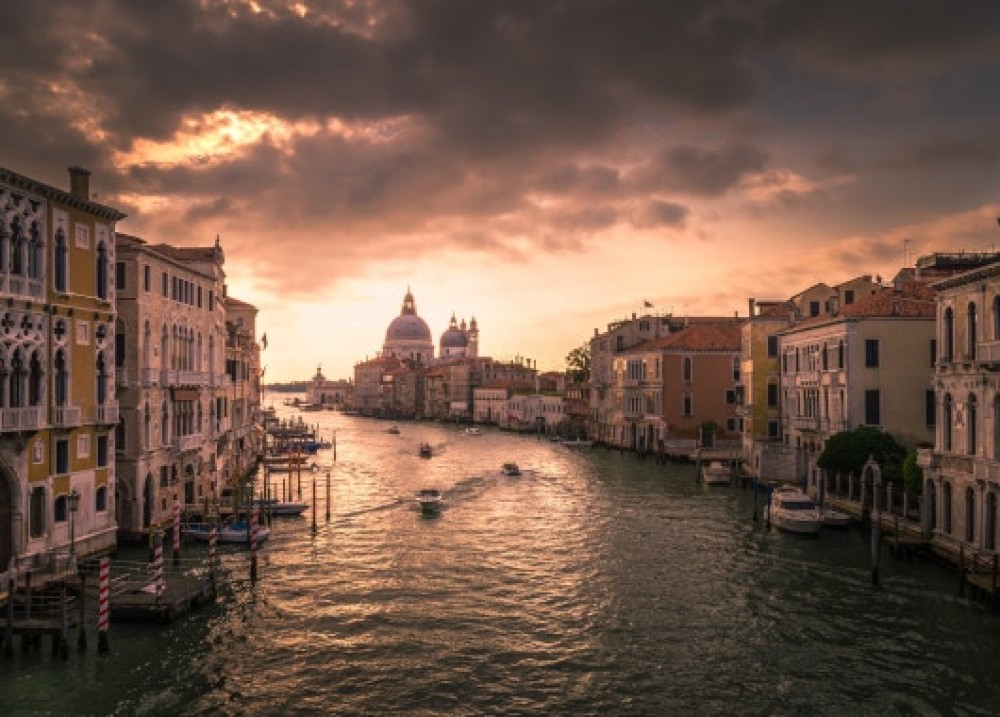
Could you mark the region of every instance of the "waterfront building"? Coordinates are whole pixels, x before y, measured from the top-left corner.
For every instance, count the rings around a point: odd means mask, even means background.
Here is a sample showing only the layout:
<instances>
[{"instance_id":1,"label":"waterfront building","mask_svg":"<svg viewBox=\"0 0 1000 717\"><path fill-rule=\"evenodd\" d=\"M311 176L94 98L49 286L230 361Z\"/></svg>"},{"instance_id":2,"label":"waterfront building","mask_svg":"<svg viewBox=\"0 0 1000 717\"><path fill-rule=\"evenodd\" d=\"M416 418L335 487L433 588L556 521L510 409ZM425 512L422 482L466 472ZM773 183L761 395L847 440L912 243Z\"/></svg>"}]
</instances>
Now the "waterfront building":
<instances>
[{"instance_id":1,"label":"waterfront building","mask_svg":"<svg viewBox=\"0 0 1000 717\"><path fill-rule=\"evenodd\" d=\"M640 316L633 313L631 318L610 323L603 334L596 327L589 343L591 369L589 384L590 414L586 433L593 439L616 445L616 432L622 429L612 423L612 417L621 413L616 404L617 397L614 388L614 371L613 360L616 355L639 344L668 335L676 328L676 324L670 315L654 316L647 314Z\"/></svg>"},{"instance_id":2,"label":"waterfront building","mask_svg":"<svg viewBox=\"0 0 1000 717\"><path fill-rule=\"evenodd\" d=\"M322 374L321 366L317 366L317 371L306 388L306 402L339 409L353 405L353 393L354 388L352 380L329 380Z\"/></svg>"},{"instance_id":3,"label":"waterfront building","mask_svg":"<svg viewBox=\"0 0 1000 717\"><path fill-rule=\"evenodd\" d=\"M217 440L215 474L221 476L222 486L231 487L247 478L254 470L263 445L263 431L261 407L260 346L256 339L256 317L259 311L255 306L230 296L223 285L222 303L226 318L226 378L229 384L216 386L216 404L222 407L228 420L222 423L224 430ZM213 479L211 483L214 489L217 482ZM197 499L202 502L203 496L198 494Z\"/></svg>"},{"instance_id":4,"label":"waterfront building","mask_svg":"<svg viewBox=\"0 0 1000 717\"><path fill-rule=\"evenodd\" d=\"M108 552L115 546L115 507L114 431L119 413L114 394L116 330L115 299L115 227L125 214L91 200L89 171L78 167L69 168L69 192L0 167L0 296L5 300L0 316L0 578L4 587L13 571L37 570L62 571L72 569L72 558Z\"/></svg>"},{"instance_id":5,"label":"waterfront building","mask_svg":"<svg viewBox=\"0 0 1000 717\"><path fill-rule=\"evenodd\" d=\"M932 370L935 414L934 451L920 450L920 464L924 471L923 506L924 528L937 549L955 556L961 547L968 551L998 551L997 502L1000 495L1000 254L962 254L928 256L938 268L965 269L937 282L935 366ZM932 273L918 261L918 268L925 276Z\"/></svg>"},{"instance_id":6,"label":"waterfront building","mask_svg":"<svg viewBox=\"0 0 1000 717\"><path fill-rule=\"evenodd\" d=\"M357 363L354 368L354 408L363 416L380 416L384 414L383 399L383 375L387 372L396 370L402 366L400 359L394 356L381 356Z\"/></svg>"},{"instance_id":7,"label":"waterfront building","mask_svg":"<svg viewBox=\"0 0 1000 717\"><path fill-rule=\"evenodd\" d=\"M911 282L890 287L840 308L837 313L804 320L778 333L781 368L781 400L783 444L796 452L795 474L782 476L785 480L803 481L809 488L817 488L819 471L814 462L832 434L868 425L892 434L901 443L912 446L931 439L934 416L930 382L933 360L934 324L934 290L923 282Z\"/></svg>"}]
</instances>

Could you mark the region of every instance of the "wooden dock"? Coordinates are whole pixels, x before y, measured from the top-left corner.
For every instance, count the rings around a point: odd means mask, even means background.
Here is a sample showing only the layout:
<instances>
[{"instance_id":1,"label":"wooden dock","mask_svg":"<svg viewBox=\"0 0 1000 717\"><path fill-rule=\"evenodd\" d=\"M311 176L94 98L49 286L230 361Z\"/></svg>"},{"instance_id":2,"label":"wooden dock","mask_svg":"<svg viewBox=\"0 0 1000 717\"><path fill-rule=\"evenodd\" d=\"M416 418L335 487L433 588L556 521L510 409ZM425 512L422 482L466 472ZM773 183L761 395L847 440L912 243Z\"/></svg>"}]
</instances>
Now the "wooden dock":
<instances>
[{"instance_id":1,"label":"wooden dock","mask_svg":"<svg viewBox=\"0 0 1000 717\"><path fill-rule=\"evenodd\" d=\"M155 584L151 582L134 586L111 595L109 602L109 607L112 620L156 622L164 623L169 622L204 604L214 601L218 595L215 582L205 577L172 575L165 583L161 595L156 594Z\"/></svg>"}]
</instances>

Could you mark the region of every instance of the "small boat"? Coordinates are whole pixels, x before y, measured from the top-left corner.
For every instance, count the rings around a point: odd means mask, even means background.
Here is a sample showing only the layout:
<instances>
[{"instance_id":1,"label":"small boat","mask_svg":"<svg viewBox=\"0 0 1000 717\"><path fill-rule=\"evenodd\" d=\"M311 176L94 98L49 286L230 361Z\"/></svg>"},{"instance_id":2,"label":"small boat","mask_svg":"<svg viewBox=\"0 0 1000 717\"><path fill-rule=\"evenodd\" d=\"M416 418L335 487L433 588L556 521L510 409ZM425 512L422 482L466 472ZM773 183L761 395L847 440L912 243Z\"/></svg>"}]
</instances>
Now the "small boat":
<instances>
[{"instance_id":1,"label":"small boat","mask_svg":"<svg viewBox=\"0 0 1000 717\"><path fill-rule=\"evenodd\" d=\"M432 447L427 443L421 443L419 450L419 455L424 458L428 458L432 457Z\"/></svg>"},{"instance_id":2,"label":"small boat","mask_svg":"<svg viewBox=\"0 0 1000 717\"><path fill-rule=\"evenodd\" d=\"M731 481L731 472L728 466L720 461L713 461L703 466L701 470L703 483L710 486L719 485L728 485Z\"/></svg>"},{"instance_id":3,"label":"small boat","mask_svg":"<svg viewBox=\"0 0 1000 717\"><path fill-rule=\"evenodd\" d=\"M520 476L521 472L518 465L513 462L508 462L503 464L502 469L503 474L507 476Z\"/></svg>"},{"instance_id":4,"label":"small boat","mask_svg":"<svg viewBox=\"0 0 1000 717\"><path fill-rule=\"evenodd\" d=\"M423 514L428 515L436 514L440 511L442 503L442 496L439 490L435 488L426 488L420 490L417 494L417 500Z\"/></svg>"},{"instance_id":5,"label":"small boat","mask_svg":"<svg viewBox=\"0 0 1000 717\"><path fill-rule=\"evenodd\" d=\"M387 428L387 433L396 435L400 434L400 429L395 424L388 429Z\"/></svg>"},{"instance_id":6,"label":"small boat","mask_svg":"<svg viewBox=\"0 0 1000 717\"><path fill-rule=\"evenodd\" d=\"M592 447L593 443L591 440L576 438L578 439L565 440L561 442L562 445L571 448L587 448Z\"/></svg>"},{"instance_id":7,"label":"small boat","mask_svg":"<svg viewBox=\"0 0 1000 717\"><path fill-rule=\"evenodd\" d=\"M822 517L822 523L824 526L835 527L847 527L850 522L850 517L848 514L828 508L824 508L821 513Z\"/></svg>"},{"instance_id":8,"label":"small boat","mask_svg":"<svg viewBox=\"0 0 1000 717\"><path fill-rule=\"evenodd\" d=\"M282 501L272 497L267 499L254 499L253 504L269 514L275 516L296 516L300 515L309 507L309 503L300 502Z\"/></svg>"},{"instance_id":9,"label":"small boat","mask_svg":"<svg viewBox=\"0 0 1000 717\"><path fill-rule=\"evenodd\" d=\"M469 427L465 429L465 434L468 435L478 436L482 435L482 430L477 427Z\"/></svg>"},{"instance_id":10,"label":"small boat","mask_svg":"<svg viewBox=\"0 0 1000 717\"><path fill-rule=\"evenodd\" d=\"M249 525L245 520L239 519L217 526L217 542L235 544L249 544ZM210 541L211 523L190 523L183 527L183 533L199 541L206 542ZM257 541L262 542L269 537L270 529L265 526L258 524L257 529Z\"/></svg>"},{"instance_id":11,"label":"small boat","mask_svg":"<svg viewBox=\"0 0 1000 717\"><path fill-rule=\"evenodd\" d=\"M778 529L793 533L813 535L817 534L823 522L823 518L818 509L810 497L798 488L786 487L778 487L772 492L770 508L770 521Z\"/></svg>"}]
</instances>

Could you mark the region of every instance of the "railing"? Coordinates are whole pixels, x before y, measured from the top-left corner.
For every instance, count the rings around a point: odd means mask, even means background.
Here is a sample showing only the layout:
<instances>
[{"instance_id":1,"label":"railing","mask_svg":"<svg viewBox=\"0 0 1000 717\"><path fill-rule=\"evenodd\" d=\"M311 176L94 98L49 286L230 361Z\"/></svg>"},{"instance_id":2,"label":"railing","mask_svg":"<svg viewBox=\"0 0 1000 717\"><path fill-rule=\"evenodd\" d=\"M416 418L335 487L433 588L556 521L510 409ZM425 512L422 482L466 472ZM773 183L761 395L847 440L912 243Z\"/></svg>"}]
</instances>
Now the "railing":
<instances>
[{"instance_id":1,"label":"railing","mask_svg":"<svg viewBox=\"0 0 1000 717\"><path fill-rule=\"evenodd\" d=\"M119 419L119 404L115 402L96 406L94 414L95 416L95 423L99 425L113 425L118 423Z\"/></svg>"},{"instance_id":2,"label":"railing","mask_svg":"<svg viewBox=\"0 0 1000 717\"><path fill-rule=\"evenodd\" d=\"M1000 341L985 341L978 343L976 355L977 361L981 363L996 363L1000 362Z\"/></svg>"},{"instance_id":3,"label":"railing","mask_svg":"<svg viewBox=\"0 0 1000 717\"><path fill-rule=\"evenodd\" d=\"M790 418L792 427L798 430L809 431L817 431L819 427L819 418L812 416L792 416Z\"/></svg>"},{"instance_id":4,"label":"railing","mask_svg":"<svg viewBox=\"0 0 1000 717\"><path fill-rule=\"evenodd\" d=\"M8 431L15 430L39 430L45 426L45 412L42 407L35 406L31 407L9 408L0 410L0 430Z\"/></svg>"},{"instance_id":5,"label":"railing","mask_svg":"<svg viewBox=\"0 0 1000 717\"><path fill-rule=\"evenodd\" d=\"M65 428L76 427L81 425L82 412L80 406L56 406L52 408L51 422L54 427Z\"/></svg>"},{"instance_id":6,"label":"railing","mask_svg":"<svg viewBox=\"0 0 1000 717\"><path fill-rule=\"evenodd\" d=\"M811 371L801 371L794 374L795 386L809 385L817 385L820 379L820 375L818 371L813 370Z\"/></svg>"},{"instance_id":7,"label":"railing","mask_svg":"<svg viewBox=\"0 0 1000 717\"><path fill-rule=\"evenodd\" d=\"M847 422L843 419L838 419L822 418L820 421L820 429L825 432L833 434L848 430Z\"/></svg>"},{"instance_id":8,"label":"railing","mask_svg":"<svg viewBox=\"0 0 1000 717\"><path fill-rule=\"evenodd\" d=\"M198 449L204 445L206 439L201 433L175 437L173 442L175 447L181 451L186 451Z\"/></svg>"},{"instance_id":9,"label":"railing","mask_svg":"<svg viewBox=\"0 0 1000 717\"><path fill-rule=\"evenodd\" d=\"M973 463L973 475L975 479L996 482L1000 482L1000 464L992 460L986 459L976 459Z\"/></svg>"},{"instance_id":10,"label":"railing","mask_svg":"<svg viewBox=\"0 0 1000 717\"><path fill-rule=\"evenodd\" d=\"M44 294L44 287L42 281L38 279L32 279L20 276L12 275L8 279L6 288L2 286L3 282L0 282L0 289L6 289L7 293L17 296L25 296L33 298L42 298Z\"/></svg>"},{"instance_id":11,"label":"railing","mask_svg":"<svg viewBox=\"0 0 1000 717\"><path fill-rule=\"evenodd\" d=\"M208 373L197 371L177 371L175 379L175 385L192 386L208 386Z\"/></svg>"},{"instance_id":12,"label":"railing","mask_svg":"<svg viewBox=\"0 0 1000 717\"><path fill-rule=\"evenodd\" d=\"M971 475L973 472L973 458L969 456L942 455L940 459L941 470L958 473L963 473Z\"/></svg>"}]
</instances>

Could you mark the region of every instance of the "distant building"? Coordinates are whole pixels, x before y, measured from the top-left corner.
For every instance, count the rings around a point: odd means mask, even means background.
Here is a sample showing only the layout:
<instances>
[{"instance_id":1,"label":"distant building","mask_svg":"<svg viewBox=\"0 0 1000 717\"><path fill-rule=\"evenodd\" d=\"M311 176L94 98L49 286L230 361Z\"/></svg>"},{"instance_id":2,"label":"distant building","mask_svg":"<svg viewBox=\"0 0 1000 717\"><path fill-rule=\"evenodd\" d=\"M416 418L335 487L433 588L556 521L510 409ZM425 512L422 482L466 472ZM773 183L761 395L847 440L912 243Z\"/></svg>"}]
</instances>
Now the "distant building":
<instances>
[{"instance_id":1,"label":"distant building","mask_svg":"<svg viewBox=\"0 0 1000 717\"><path fill-rule=\"evenodd\" d=\"M316 373L306 388L306 402L339 409L353 406L353 382L349 380L329 380L323 374L321 369L318 365Z\"/></svg>"}]
</instances>

